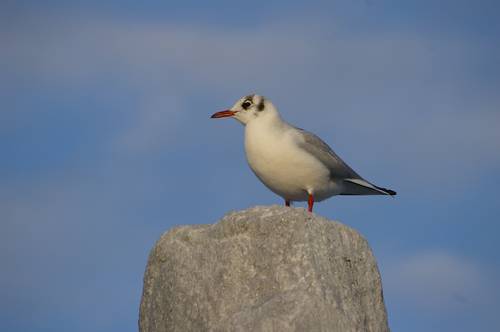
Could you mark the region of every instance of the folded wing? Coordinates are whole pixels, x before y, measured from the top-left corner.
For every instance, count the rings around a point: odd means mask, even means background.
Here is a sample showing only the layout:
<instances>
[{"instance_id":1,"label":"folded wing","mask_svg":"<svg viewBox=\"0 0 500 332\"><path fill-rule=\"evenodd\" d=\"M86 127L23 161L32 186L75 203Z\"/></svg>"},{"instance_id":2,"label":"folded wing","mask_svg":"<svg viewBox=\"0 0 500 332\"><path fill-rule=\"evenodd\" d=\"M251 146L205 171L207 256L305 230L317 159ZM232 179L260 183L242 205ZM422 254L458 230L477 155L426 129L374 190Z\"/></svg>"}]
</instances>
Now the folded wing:
<instances>
[{"instance_id":1,"label":"folded wing","mask_svg":"<svg viewBox=\"0 0 500 332\"><path fill-rule=\"evenodd\" d=\"M318 136L299 128L295 128L299 131L301 138L298 143L301 148L302 148L319 160L330 170L330 175L332 179L342 180L344 189L340 195L396 195L396 192L385 188L379 187L365 180L350 167L323 141Z\"/></svg>"}]
</instances>

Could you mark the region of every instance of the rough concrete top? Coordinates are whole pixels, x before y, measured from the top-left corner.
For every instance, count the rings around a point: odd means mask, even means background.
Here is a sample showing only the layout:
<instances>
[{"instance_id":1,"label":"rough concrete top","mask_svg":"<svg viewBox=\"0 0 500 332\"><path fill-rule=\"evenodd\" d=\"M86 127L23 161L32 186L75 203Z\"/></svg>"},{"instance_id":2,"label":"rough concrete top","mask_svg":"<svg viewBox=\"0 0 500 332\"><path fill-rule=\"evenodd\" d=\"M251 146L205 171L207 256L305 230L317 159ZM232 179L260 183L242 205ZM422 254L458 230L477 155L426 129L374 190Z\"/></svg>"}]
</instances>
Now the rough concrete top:
<instances>
[{"instance_id":1,"label":"rough concrete top","mask_svg":"<svg viewBox=\"0 0 500 332\"><path fill-rule=\"evenodd\" d=\"M365 239L354 230L346 226L307 212L302 208L270 207L257 207L227 214L217 224L176 227L165 233L151 251L145 275L139 325L142 332L183 331L389 331L383 297L380 277L375 260Z\"/></svg>"}]
</instances>

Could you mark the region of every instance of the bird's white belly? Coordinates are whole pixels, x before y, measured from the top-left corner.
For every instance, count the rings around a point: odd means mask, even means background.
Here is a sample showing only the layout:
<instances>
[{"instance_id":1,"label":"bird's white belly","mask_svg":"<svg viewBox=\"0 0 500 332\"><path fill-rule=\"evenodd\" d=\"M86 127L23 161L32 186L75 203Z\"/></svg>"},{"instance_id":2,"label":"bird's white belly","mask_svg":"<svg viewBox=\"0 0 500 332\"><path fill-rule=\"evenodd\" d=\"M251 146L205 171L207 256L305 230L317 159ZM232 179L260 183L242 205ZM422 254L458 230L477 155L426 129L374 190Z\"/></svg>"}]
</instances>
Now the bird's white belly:
<instances>
[{"instance_id":1,"label":"bird's white belly","mask_svg":"<svg viewBox=\"0 0 500 332\"><path fill-rule=\"evenodd\" d=\"M338 193L339 191L338 185L330 179L330 172L322 163L304 150L301 149L294 143L293 138L286 134L284 135L273 134L270 130L267 134L263 133L247 132L245 139L245 145L247 160L251 168L258 178L271 190L282 197L289 200L296 201L307 201L309 192L313 193L316 201L320 201Z\"/></svg>"}]
</instances>

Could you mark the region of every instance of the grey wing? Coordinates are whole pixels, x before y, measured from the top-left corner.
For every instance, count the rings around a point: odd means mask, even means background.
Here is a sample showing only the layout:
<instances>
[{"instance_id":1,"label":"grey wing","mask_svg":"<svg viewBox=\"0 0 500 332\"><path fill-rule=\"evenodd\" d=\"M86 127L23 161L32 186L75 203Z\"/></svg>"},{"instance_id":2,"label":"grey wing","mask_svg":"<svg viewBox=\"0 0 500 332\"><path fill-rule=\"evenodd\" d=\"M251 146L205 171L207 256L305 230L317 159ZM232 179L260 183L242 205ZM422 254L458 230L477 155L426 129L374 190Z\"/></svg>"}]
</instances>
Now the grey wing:
<instances>
[{"instance_id":1,"label":"grey wing","mask_svg":"<svg viewBox=\"0 0 500 332\"><path fill-rule=\"evenodd\" d=\"M300 133L303 139L304 140L299 140L299 146L311 154L325 165L327 166L330 171L332 178L347 179L347 178L354 179L363 179L359 175L342 160L328 145L317 136L300 128L296 128Z\"/></svg>"}]
</instances>

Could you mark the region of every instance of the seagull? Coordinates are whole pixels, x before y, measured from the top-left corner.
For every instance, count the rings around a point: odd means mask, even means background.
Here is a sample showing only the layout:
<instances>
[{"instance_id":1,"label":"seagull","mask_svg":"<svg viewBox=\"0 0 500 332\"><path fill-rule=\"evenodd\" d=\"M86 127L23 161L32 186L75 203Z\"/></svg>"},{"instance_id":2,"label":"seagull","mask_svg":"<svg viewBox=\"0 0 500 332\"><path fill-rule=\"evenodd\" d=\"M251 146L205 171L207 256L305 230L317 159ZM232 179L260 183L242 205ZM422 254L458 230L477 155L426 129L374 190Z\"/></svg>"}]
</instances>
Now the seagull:
<instances>
[{"instance_id":1,"label":"seagull","mask_svg":"<svg viewBox=\"0 0 500 332\"><path fill-rule=\"evenodd\" d=\"M285 200L285 205L290 207L290 202L297 201L308 201L308 211L312 212L314 203L321 201L336 195L396 195L395 191L374 185L363 178L350 167L322 140L314 134L291 125L282 119L277 109L268 98L255 94L251 94L241 98L230 109L214 113L210 118L234 118L245 126L245 149L247 161L251 169L265 186Z\"/></svg>"}]
</instances>

